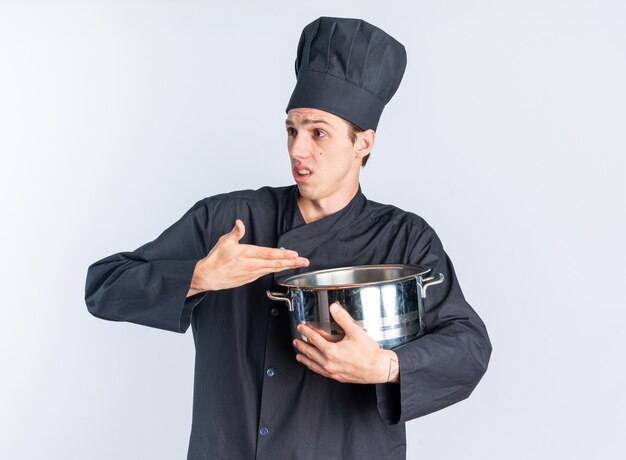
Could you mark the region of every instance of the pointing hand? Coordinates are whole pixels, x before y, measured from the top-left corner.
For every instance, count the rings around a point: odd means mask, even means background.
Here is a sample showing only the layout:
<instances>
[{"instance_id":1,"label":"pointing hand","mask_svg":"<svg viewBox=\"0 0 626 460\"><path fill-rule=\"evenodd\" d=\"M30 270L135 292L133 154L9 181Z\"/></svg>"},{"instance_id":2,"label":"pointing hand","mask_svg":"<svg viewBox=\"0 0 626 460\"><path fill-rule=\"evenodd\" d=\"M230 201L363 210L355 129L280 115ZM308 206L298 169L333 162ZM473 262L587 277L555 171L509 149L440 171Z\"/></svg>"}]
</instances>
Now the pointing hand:
<instances>
[{"instance_id":1,"label":"pointing hand","mask_svg":"<svg viewBox=\"0 0 626 460\"><path fill-rule=\"evenodd\" d=\"M238 243L245 235L245 226L241 220L237 219L233 228L230 232L221 236L216 244L205 258L198 261L195 268L190 290L187 296L193 295L200 292L233 288L244 285L270 273L282 271L288 269L305 267L309 265L308 259L301 257L294 251Z\"/></svg>"}]
</instances>

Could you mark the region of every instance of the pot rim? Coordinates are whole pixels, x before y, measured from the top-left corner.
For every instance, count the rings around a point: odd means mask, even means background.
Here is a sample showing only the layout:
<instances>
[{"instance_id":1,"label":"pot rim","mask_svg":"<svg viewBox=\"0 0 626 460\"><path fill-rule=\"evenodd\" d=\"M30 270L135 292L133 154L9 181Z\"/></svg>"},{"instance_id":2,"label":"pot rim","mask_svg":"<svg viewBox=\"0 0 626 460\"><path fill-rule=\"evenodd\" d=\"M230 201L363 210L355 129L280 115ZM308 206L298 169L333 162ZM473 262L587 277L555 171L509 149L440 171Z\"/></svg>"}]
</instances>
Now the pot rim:
<instances>
[{"instance_id":1,"label":"pot rim","mask_svg":"<svg viewBox=\"0 0 626 460\"><path fill-rule=\"evenodd\" d=\"M328 290L341 289L348 289L380 285L402 281L414 278L425 274L431 271L431 268L410 264L377 264L373 265L366 265L342 267L328 269L318 270L291 275L281 278L275 282L284 287L310 291ZM378 281L360 283L329 285L325 285L305 286L293 284L292 281L296 279L314 275L341 271L379 269L381 268L393 268L414 269L415 273L395 278Z\"/></svg>"}]
</instances>

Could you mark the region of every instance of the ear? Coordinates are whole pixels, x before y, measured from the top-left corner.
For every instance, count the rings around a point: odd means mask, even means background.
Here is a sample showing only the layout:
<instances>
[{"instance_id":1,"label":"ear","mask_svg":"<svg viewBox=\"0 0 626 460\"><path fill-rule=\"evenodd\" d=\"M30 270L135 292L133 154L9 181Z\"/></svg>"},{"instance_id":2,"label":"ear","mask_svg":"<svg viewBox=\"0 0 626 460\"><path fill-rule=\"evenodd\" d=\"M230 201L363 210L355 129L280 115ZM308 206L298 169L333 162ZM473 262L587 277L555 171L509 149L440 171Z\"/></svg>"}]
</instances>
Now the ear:
<instances>
[{"instance_id":1,"label":"ear","mask_svg":"<svg viewBox=\"0 0 626 460\"><path fill-rule=\"evenodd\" d=\"M355 153L355 158L361 159L369 154L372 150L374 146L375 138L375 131L371 129L361 132L357 133L357 139L354 145Z\"/></svg>"}]
</instances>

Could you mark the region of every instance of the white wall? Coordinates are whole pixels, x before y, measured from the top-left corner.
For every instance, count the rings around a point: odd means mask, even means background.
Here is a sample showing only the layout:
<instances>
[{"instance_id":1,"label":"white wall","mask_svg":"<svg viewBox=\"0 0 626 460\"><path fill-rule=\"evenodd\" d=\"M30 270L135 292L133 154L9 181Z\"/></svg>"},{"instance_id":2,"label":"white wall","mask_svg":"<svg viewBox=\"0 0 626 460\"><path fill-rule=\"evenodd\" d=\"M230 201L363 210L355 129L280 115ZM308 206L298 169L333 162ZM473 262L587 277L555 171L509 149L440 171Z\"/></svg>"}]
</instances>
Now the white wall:
<instances>
[{"instance_id":1,"label":"white wall","mask_svg":"<svg viewBox=\"0 0 626 460\"><path fill-rule=\"evenodd\" d=\"M469 400L407 424L409 459L482 459L623 458L626 444L618 439L626 429L624 321L626 171L626 39L624 2L518 1L381 2L377 1L258 2L136 1L5 1L0 3L0 164L2 321L0 327L0 457L8 459L176 459L185 457L191 420L193 353L192 337L133 325L98 320L89 315L83 301L86 266L109 254L133 249L157 236L202 197L236 189L291 184L284 129L285 107L295 82L293 64L301 28L319 16L360 17L388 31L407 47L408 65L401 87L383 114L372 159L363 172L361 185L367 198L394 204L423 216L437 230L453 260L464 292L487 324L494 348L490 369Z\"/></svg>"}]
</instances>

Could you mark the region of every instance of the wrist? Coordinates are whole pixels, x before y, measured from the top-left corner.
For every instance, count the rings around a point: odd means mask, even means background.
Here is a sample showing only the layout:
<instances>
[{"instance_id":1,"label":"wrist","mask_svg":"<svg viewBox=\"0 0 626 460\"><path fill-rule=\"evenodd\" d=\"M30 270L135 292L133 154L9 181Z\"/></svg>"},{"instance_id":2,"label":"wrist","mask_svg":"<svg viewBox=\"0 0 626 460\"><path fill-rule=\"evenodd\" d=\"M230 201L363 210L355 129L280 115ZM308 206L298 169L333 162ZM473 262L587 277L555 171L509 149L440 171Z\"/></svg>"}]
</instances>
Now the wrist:
<instances>
[{"instance_id":1,"label":"wrist","mask_svg":"<svg viewBox=\"0 0 626 460\"><path fill-rule=\"evenodd\" d=\"M202 275L206 270L205 264L206 258L198 260L195 266L187 297L203 292L210 290L210 286L207 286L203 281L206 277Z\"/></svg>"},{"instance_id":2,"label":"wrist","mask_svg":"<svg viewBox=\"0 0 626 460\"><path fill-rule=\"evenodd\" d=\"M387 360L387 373L385 383L399 383L399 376L400 378L399 369L399 359L396 353L392 350L384 350L386 351L385 355Z\"/></svg>"}]
</instances>

